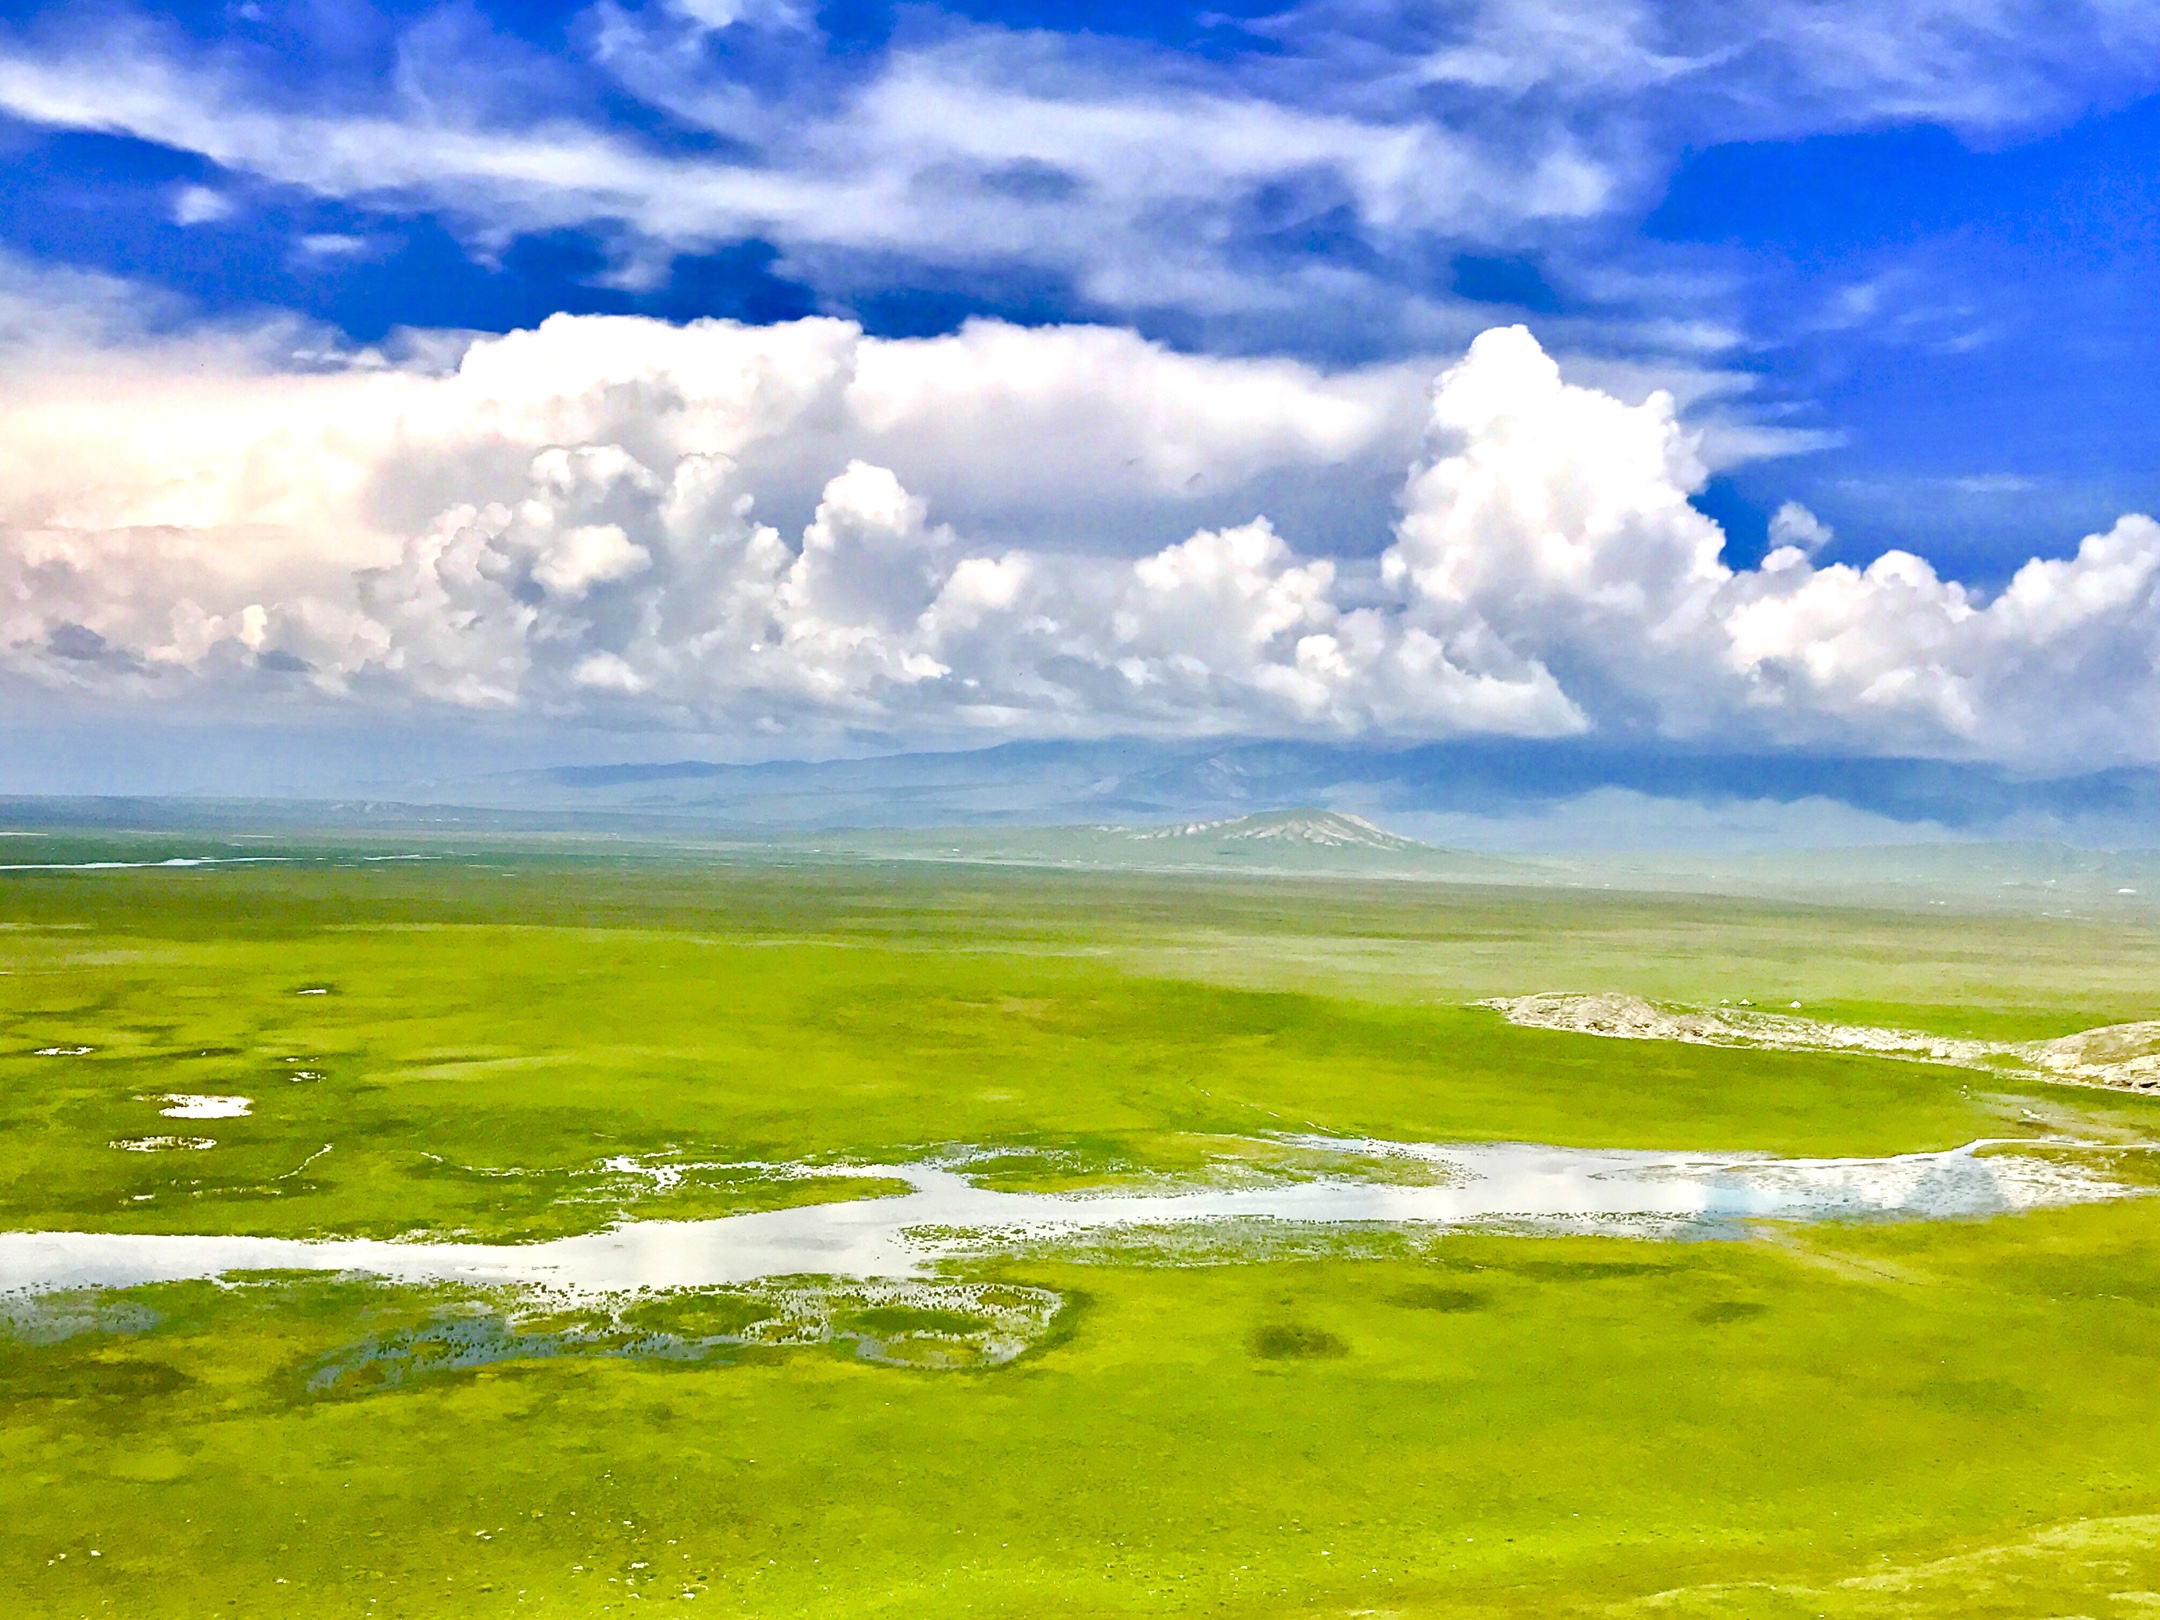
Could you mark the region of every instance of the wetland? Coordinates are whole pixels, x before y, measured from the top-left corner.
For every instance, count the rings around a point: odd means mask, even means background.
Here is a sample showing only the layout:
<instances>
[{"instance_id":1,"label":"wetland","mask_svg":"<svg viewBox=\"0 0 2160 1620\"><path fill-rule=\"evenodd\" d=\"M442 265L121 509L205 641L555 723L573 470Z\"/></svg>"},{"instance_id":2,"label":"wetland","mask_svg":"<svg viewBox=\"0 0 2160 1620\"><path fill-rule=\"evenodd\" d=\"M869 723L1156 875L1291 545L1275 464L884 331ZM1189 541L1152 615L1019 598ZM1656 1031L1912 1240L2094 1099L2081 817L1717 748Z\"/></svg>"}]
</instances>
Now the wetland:
<instances>
[{"instance_id":1,"label":"wetland","mask_svg":"<svg viewBox=\"0 0 2160 1620\"><path fill-rule=\"evenodd\" d=\"M1702 1040L1511 1023L1493 997L1633 997L1671 1018L1744 1001L1791 1019L2028 1050L2159 1013L2160 939L2138 911L2088 919L1418 884L824 865L800 868L563 841L252 846L253 864L166 865L230 852L87 834L0 880L0 1459L16 1613L588 1615L670 1604L753 1614L2140 1614L2160 1587L2160 1280L2152 1097L2015 1064L1945 1062L1848 1041Z\"/></svg>"}]
</instances>

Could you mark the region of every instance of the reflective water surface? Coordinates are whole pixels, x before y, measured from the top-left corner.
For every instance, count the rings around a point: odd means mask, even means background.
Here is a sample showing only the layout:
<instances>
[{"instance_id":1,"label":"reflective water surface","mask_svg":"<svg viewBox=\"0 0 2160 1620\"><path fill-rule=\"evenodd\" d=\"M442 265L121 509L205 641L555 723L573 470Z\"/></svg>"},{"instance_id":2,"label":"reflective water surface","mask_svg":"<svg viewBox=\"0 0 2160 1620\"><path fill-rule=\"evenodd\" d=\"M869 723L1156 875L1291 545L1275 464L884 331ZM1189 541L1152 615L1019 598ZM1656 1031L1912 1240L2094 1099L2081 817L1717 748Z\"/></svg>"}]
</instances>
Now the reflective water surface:
<instances>
[{"instance_id":1,"label":"reflective water surface","mask_svg":"<svg viewBox=\"0 0 2160 1620\"><path fill-rule=\"evenodd\" d=\"M533 1286L576 1296L725 1286L779 1276L920 1277L941 1260L1004 1247L1124 1230L1294 1223L1301 1227L1388 1226L1629 1233L1668 1237L1737 1235L1746 1219L1953 1218L2123 1197L2133 1190L2063 1158L1993 1150L1990 1144L1879 1159L1809 1160L1759 1156L1574 1149L1522 1144L1426 1145L1315 1139L1305 1144L1360 1155L1381 1167L1412 1160L1439 1185L1341 1178L1230 1187L1184 1186L1077 1194L1011 1193L978 1185L951 1164L851 1165L812 1173L886 1176L909 1184L911 1193L684 1222L639 1220L608 1231L528 1245L93 1233L0 1233L0 1291L23 1292L202 1278L246 1270L287 1269L366 1273L397 1281Z\"/></svg>"}]
</instances>

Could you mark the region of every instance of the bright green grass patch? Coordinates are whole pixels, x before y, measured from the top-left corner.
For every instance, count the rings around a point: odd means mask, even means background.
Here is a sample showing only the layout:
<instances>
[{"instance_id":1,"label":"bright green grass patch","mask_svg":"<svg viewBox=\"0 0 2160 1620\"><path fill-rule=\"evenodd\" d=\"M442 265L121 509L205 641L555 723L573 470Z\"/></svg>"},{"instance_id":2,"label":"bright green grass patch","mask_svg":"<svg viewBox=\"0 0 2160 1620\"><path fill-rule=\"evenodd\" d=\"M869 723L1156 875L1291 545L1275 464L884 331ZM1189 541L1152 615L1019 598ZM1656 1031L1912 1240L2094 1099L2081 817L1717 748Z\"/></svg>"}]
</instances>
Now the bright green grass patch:
<instances>
[{"instance_id":1,"label":"bright green grass patch","mask_svg":"<svg viewBox=\"0 0 2160 1620\"><path fill-rule=\"evenodd\" d=\"M335 930L292 941L36 942L0 989L0 1128L11 1148L0 1174L0 1222L17 1226L391 1235L420 1230L523 1238L606 1224L629 1211L684 1217L862 1190L719 1169L694 1170L672 1196L600 1164L625 1155L699 1164L844 1156L885 1161L943 1143L1015 1143L1106 1150L1120 1163L1183 1168L1186 1139L1308 1130L1415 1140L1518 1138L1570 1144L1848 1154L1939 1147L2015 1127L2017 1119L1956 1070L1860 1058L1611 1041L1511 1027L1485 1008L1365 1002L1143 977L1093 957L964 947L925 947L733 940L654 931L468 927L423 931ZM247 1095L246 1118L168 1122L158 1111L171 1094ZM130 1151L112 1146L167 1133L215 1141L206 1151Z\"/></svg>"},{"instance_id":2,"label":"bright green grass patch","mask_svg":"<svg viewBox=\"0 0 2160 1620\"><path fill-rule=\"evenodd\" d=\"M2082 950L2101 990L2160 962L2136 926L2073 935L2052 924L1388 884L1285 884L846 869L795 872L501 852L419 863L337 864L318 850L301 866L9 876L0 885L0 1220L11 1226L532 1238L605 1225L630 1213L691 1217L877 1189L775 1178L740 1160L895 1159L956 1141L1054 1150L1002 1172L1014 1185L1080 1185L1113 1173L1215 1169L1226 1139L1274 1131L1843 1154L1937 1147L2099 1112L2136 1133L2152 1106L1869 1058L1655 1045L1515 1029L1462 995L1566 986L1655 990L1841 976L1847 991L1901 977L1937 1000L1867 1005L1887 1023L1978 1022L2013 978L2027 998L2069 976L2036 946ZM1325 994L1362 952L1417 961L1445 995ZM250 1096L250 1117L181 1123L159 1116L168 1094ZM690 1167L672 1190L603 1164L624 1156ZM216 1142L201 1151L116 1149L164 1134ZM2099 1020L2070 1000L2048 1012L2049 1028ZM1238 944L1194 958L1195 930ZM2109 1017L2152 1010L2118 998Z\"/></svg>"},{"instance_id":3,"label":"bright green grass patch","mask_svg":"<svg viewBox=\"0 0 2160 1620\"><path fill-rule=\"evenodd\" d=\"M14 1483L1 1537L22 1615L234 1613L585 1614L669 1601L767 1614L1156 1613L1799 1614L2045 1614L2130 1615L2160 1579L2157 1544L2096 1522L2160 1506L2160 1382L2151 1378L2160 1293L2153 1211L2141 1204L1978 1223L1811 1229L1777 1245L1465 1238L1420 1259L1142 1269L1029 1263L1012 1274L1078 1301L1069 1334L1009 1367L978 1373L911 1372L812 1348L715 1366L572 1358L497 1364L369 1394L309 1392L305 1373L343 1343L424 1321L431 1297L324 1282L137 1290L127 1302L162 1319L0 1351L0 1459Z\"/></svg>"}]
</instances>

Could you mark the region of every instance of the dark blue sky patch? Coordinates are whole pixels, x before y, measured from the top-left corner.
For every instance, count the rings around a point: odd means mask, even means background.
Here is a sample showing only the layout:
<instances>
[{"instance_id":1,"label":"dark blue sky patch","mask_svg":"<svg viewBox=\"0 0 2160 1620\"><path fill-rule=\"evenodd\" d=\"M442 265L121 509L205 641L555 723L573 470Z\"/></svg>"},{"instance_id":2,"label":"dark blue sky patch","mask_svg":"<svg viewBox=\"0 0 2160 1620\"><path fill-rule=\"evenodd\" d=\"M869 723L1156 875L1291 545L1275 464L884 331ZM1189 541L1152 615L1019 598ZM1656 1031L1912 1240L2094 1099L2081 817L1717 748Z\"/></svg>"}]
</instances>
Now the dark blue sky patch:
<instances>
[{"instance_id":1,"label":"dark blue sky patch","mask_svg":"<svg viewBox=\"0 0 2160 1620\"><path fill-rule=\"evenodd\" d=\"M1462 254L1455 257L1452 268L1452 291L1474 302L1502 306L1532 314L1558 314L1562 308L1560 295L1553 289L1536 263L1522 258Z\"/></svg>"},{"instance_id":2,"label":"dark blue sky patch","mask_svg":"<svg viewBox=\"0 0 2160 1620\"><path fill-rule=\"evenodd\" d=\"M1821 267L1860 253L1908 245L1963 230L2063 262L2106 263L2129 253L2150 253L2160 226L2160 99L2155 97L2036 140L1991 151L1974 150L1940 127L1923 127L1713 147L1684 159L1642 228L1654 240L1721 243Z\"/></svg>"},{"instance_id":3,"label":"dark blue sky patch","mask_svg":"<svg viewBox=\"0 0 2160 1620\"><path fill-rule=\"evenodd\" d=\"M1070 289L1052 279L1017 274L997 279L982 277L939 285L927 278L919 285L899 283L869 287L828 303L830 310L855 318L874 336L899 338L939 336L954 331L970 317L989 317L1026 325L1046 325L1069 319L1077 302Z\"/></svg>"},{"instance_id":4,"label":"dark blue sky patch","mask_svg":"<svg viewBox=\"0 0 2160 1620\"><path fill-rule=\"evenodd\" d=\"M1730 476L1713 477L1689 502L1719 525L1726 535L1723 559L1728 566L1738 570L1756 567L1768 548L1768 526L1772 508L1759 500L1750 498Z\"/></svg>"}]
</instances>

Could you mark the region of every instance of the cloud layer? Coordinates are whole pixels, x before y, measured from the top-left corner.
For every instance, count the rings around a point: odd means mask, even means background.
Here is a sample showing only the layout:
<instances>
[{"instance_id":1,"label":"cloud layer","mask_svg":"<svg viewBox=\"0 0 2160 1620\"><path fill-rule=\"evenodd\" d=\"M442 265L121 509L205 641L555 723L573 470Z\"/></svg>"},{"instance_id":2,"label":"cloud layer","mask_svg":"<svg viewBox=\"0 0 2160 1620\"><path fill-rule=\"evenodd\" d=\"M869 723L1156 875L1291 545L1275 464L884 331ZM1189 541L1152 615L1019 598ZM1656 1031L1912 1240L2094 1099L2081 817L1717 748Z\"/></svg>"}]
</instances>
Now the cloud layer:
<instances>
[{"instance_id":1,"label":"cloud layer","mask_svg":"<svg viewBox=\"0 0 2160 1620\"><path fill-rule=\"evenodd\" d=\"M449 6L385 31L373 51L309 46L304 20L274 28L252 7L209 43L140 15L60 6L0 41L0 112L39 128L121 134L206 161L232 184L181 186L172 216L202 226L228 217L252 190L448 220L478 254L498 254L519 237L574 230L599 238L624 286L662 280L673 257L757 241L779 249L781 270L830 297L983 276L1054 282L1075 307L1123 317L1166 311L1253 326L1386 327L1394 344L1464 339L1470 314L1433 273L1451 251L1529 251L1567 239L1594 258L1578 227L1647 204L1682 149L1930 121L1995 139L2126 97L2160 79L2160 20L2143 6L2016 0L1774 0L1744 7L1635 0L1485 0L1412 8L1316 0L1260 21L1194 18L1205 52L1047 29L990 26L922 9L874 49L836 48L817 34L809 7L716 0L601 1L549 52L492 28L477 9ZM1664 320L1658 344L1675 353L1728 339L1730 322ZM1585 296L1627 304L1610 268L1580 275ZM308 252L366 245L362 236L316 232Z\"/></svg>"},{"instance_id":2,"label":"cloud layer","mask_svg":"<svg viewBox=\"0 0 2160 1620\"><path fill-rule=\"evenodd\" d=\"M40 355L0 391L0 658L16 683L255 712L300 703L503 711L684 727L807 748L847 737L908 741L1076 735L1649 736L2068 765L2160 758L2160 526L2132 515L2062 558L2032 560L1992 599L1895 550L1860 568L1814 560L1830 536L1803 508L1784 510L1760 568L1728 567L1719 529L1687 500L1705 477L1700 442L1662 393L1635 404L1570 382L1524 328L1488 330L1424 392L1401 368L1331 374L1293 363L1185 357L1116 329L971 326L948 338L890 342L833 319L765 326L557 316L536 330L470 342L447 368L353 366L296 376L215 341ZM1394 523L1361 547L1314 549L1256 504L1272 479L1327 485L1392 456L1401 469ZM1255 505L1137 556L1121 545L1133 512L1174 513L1202 486ZM768 522L776 491L804 489L802 522Z\"/></svg>"}]
</instances>

